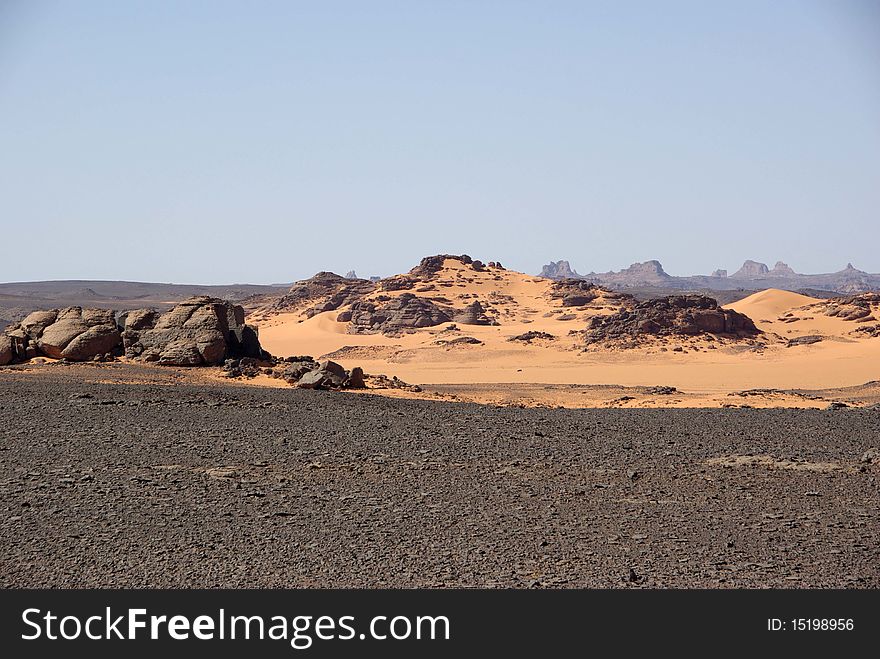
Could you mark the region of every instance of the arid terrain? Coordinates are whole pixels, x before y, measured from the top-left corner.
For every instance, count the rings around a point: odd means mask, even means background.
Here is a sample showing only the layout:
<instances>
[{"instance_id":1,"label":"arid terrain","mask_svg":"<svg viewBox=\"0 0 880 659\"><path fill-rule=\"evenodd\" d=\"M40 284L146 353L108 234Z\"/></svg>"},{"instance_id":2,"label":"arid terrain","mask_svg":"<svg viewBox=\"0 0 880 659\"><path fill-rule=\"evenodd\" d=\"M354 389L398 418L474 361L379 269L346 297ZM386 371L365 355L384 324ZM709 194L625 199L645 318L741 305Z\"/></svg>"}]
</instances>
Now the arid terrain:
<instances>
[{"instance_id":1,"label":"arid terrain","mask_svg":"<svg viewBox=\"0 0 880 659\"><path fill-rule=\"evenodd\" d=\"M824 298L774 288L732 298L725 305L699 292L644 298L579 279L535 277L460 255L436 255L400 275L372 281L323 272L285 288L251 291L236 302L203 295L142 307L49 307L26 312L0 331L0 546L0 573L4 587L798 587L875 588L880 586L880 520L877 507L880 460L880 295L871 292Z\"/></svg>"},{"instance_id":2,"label":"arid terrain","mask_svg":"<svg viewBox=\"0 0 880 659\"><path fill-rule=\"evenodd\" d=\"M0 520L0 580L4 587L656 587L816 587L877 588L880 584L877 439L880 432L880 409L796 410L711 409L693 410L558 410L401 400L343 393L204 382L196 369L114 364L12 366L0 375L0 483L3 511Z\"/></svg>"}]
</instances>

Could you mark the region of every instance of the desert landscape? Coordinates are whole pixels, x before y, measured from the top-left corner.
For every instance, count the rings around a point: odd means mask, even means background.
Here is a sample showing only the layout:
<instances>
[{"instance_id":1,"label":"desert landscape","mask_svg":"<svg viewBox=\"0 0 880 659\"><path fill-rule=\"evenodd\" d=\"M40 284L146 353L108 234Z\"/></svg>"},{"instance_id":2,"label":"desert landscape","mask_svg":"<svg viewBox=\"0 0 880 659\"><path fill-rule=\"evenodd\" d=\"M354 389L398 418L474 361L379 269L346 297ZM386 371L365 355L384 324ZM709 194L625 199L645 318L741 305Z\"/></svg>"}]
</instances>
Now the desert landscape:
<instances>
[{"instance_id":1,"label":"desert landscape","mask_svg":"<svg viewBox=\"0 0 880 659\"><path fill-rule=\"evenodd\" d=\"M316 587L878 587L878 433L880 429L880 294L868 291L815 297L783 289L740 290L724 304L700 291L665 290L657 297L635 287L601 285L579 277L533 276L459 254L425 257L407 273L373 280L322 272L286 287L236 287L231 300L210 295L224 289L140 289L148 307L117 304L13 311L0 336L0 484L4 493L2 576L4 587ZM46 288L83 296L82 288L42 284Z\"/></svg>"}]
</instances>

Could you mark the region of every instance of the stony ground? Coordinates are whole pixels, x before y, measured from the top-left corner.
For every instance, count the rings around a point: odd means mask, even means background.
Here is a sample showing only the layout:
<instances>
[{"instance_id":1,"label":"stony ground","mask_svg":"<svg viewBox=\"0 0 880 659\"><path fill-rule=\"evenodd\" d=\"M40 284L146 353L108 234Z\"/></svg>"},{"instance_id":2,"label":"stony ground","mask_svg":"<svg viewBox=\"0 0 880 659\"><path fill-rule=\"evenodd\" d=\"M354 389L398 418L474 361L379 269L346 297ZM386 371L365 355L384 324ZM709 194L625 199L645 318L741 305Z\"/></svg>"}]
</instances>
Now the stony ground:
<instances>
[{"instance_id":1,"label":"stony ground","mask_svg":"<svg viewBox=\"0 0 880 659\"><path fill-rule=\"evenodd\" d=\"M115 369L129 374L126 384L99 384L101 369L48 366L38 369L0 369L0 584L6 587L500 587L880 587L880 466L859 461L865 451L880 444L880 410L557 410L508 408L218 384L195 385L174 371Z\"/></svg>"}]
</instances>

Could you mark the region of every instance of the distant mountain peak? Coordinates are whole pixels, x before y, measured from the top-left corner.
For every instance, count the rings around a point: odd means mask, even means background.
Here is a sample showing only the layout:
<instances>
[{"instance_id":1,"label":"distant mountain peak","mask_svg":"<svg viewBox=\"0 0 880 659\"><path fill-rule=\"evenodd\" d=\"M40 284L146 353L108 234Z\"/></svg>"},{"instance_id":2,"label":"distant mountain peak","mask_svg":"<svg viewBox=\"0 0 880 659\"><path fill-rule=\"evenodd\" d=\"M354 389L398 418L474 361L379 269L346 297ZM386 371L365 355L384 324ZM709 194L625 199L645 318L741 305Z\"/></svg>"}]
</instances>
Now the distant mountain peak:
<instances>
[{"instance_id":1,"label":"distant mountain peak","mask_svg":"<svg viewBox=\"0 0 880 659\"><path fill-rule=\"evenodd\" d=\"M790 266L785 263L781 261L777 261L772 270L767 274L775 276L792 276L797 274Z\"/></svg>"}]
</instances>

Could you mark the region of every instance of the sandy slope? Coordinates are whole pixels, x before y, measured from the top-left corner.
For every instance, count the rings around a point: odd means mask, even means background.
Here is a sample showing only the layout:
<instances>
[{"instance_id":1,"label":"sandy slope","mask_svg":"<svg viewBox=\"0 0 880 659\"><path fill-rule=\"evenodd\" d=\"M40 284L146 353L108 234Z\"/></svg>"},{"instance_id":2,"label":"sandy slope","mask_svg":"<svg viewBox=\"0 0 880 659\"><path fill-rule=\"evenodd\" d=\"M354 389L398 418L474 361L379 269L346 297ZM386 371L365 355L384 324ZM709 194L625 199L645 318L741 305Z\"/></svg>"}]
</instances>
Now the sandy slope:
<instances>
[{"instance_id":1,"label":"sandy slope","mask_svg":"<svg viewBox=\"0 0 880 659\"><path fill-rule=\"evenodd\" d=\"M417 384L527 383L642 386L671 385L683 391L715 395L755 388L810 389L853 386L880 378L880 338L855 338L851 333L857 324L825 315L820 300L770 288L728 306L751 317L766 334L757 344L691 339L675 340L659 339L646 347L625 350L591 347L585 353L581 338L568 332L582 329L591 315L614 312L615 306L602 299L579 309L563 308L559 300L550 298L551 282L512 271L477 273L458 262L448 260L433 282L437 290L420 295L441 295L460 308L476 299L489 304L500 324L496 326L461 325L451 331L448 324L421 329L399 337L347 334L347 324L336 322L337 311L325 312L306 320L300 313L287 313L265 317L259 321L261 342L273 354L327 355L347 365L361 365L369 373L388 373ZM558 338L551 341L537 340L530 344L508 341L510 337L532 330L547 332ZM821 343L788 347L789 338L814 334L825 336ZM447 345L442 342L465 336L480 340L482 345ZM787 313L789 323L780 320Z\"/></svg>"}]
</instances>

